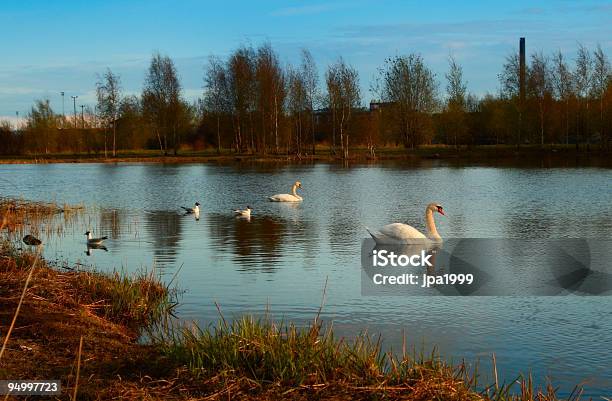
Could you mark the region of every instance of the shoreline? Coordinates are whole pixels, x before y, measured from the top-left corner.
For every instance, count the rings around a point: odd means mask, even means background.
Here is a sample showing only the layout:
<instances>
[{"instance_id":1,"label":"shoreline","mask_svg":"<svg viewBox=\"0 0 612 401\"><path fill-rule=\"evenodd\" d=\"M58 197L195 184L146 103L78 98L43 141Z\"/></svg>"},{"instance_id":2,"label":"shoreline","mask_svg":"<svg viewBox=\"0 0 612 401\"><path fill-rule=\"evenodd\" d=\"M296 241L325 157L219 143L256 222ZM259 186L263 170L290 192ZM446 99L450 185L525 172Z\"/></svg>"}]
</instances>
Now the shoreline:
<instances>
[{"instance_id":1,"label":"shoreline","mask_svg":"<svg viewBox=\"0 0 612 401\"><path fill-rule=\"evenodd\" d=\"M420 162L437 161L452 163L496 163L529 161L535 163L539 161L548 162L571 157L582 163L591 163L607 165L612 152L594 147L588 150L584 147L578 150L572 145L548 145L543 148L539 146L524 146L519 149L511 145L485 145L457 148L449 146L422 146L416 149L406 149L398 147L377 149L373 157L366 148L356 148L351 150L348 159L343 159L337 155L333 155L327 147L320 147L315 155L259 154L237 154L225 149L219 155L215 150L199 151L184 150L177 155L160 155L158 151L119 151L116 157L82 153L74 154L60 154L0 156L0 164L105 163L149 163L172 164L207 163L225 164L240 163L279 163L288 164L331 163L346 163L353 164L399 162L416 163Z\"/></svg>"}]
</instances>

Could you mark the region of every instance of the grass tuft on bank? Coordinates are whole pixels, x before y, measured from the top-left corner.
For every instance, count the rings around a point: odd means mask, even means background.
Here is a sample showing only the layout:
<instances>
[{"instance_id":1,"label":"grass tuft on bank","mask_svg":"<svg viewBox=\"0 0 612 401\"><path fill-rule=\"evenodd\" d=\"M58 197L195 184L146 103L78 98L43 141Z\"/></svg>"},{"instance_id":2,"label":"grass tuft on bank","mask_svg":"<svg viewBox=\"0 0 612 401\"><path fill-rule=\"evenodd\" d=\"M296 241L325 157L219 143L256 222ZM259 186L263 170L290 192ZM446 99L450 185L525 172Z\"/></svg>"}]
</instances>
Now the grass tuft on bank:
<instances>
[{"instance_id":1,"label":"grass tuft on bank","mask_svg":"<svg viewBox=\"0 0 612 401\"><path fill-rule=\"evenodd\" d=\"M203 329L196 324L180 325L164 331L152 340L154 344L166 358L178 366L184 366L194 381L213 382L222 390L217 394L255 394L267 399L308 399L314 396L322 399L441 400L558 401L555 388L536 389L529 377L520 377L508 384L495 383L487 387L478 382L479 374L463 364L452 366L441 359L436 353L407 353L405 348L400 352L383 352L381 338L363 333L350 340L336 337L331 326L325 328L317 319L309 325L301 328L291 323L277 323L267 318L244 316L228 322L223 318L216 324ZM579 388L568 400L580 400Z\"/></svg>"},{"instance_id":2,"label":"grass tuft on bank","mask_svg":"<svg viewBox=\"0 0 612 401\"><path fill-rule=\"evenodd\" d=\"M84 270L60 270L44 265L34 270L31 280L29 293L30 298L42 298L55 304L70 308L79 308L98 317L127 326L133 330L140 331L156 323L173 312L176 305L175 291L167 287L153 271L140 271L133 274L116 272L108 273ZM9 288L19 289L36 257L34 253L18 251L10 242L0 242L0 280Z\"/></svg>"},{"instance_id":3,"label":"grass tuft on bank","mask_svg":"<svg viewBox=\"0 0 612 401\"><path fill-rule=\"evenodd\" d=\"M172 329L164 338L155 338L155 343L166 356L177 364L187 366L191 374L197 378L218 377L224 387L231 386L239 379L261 389L272 388L299 391L325 388L344 391L385 396L404 394L412 399L436 399L457 400L482 399L479 395L472 391L463 368L455 369L447 365L434 355L413 357L406 355L399 359L392 354L382 352L380 339L363 334L350 341L336 338L331 328L324 329L321 324L315 323L305 328L298 328L293 324L275 323L267 319L257 319L251 316L244 316L229 323L224 320L204 330L196 325L182 326Z\"/></svg>"}]
</instances>

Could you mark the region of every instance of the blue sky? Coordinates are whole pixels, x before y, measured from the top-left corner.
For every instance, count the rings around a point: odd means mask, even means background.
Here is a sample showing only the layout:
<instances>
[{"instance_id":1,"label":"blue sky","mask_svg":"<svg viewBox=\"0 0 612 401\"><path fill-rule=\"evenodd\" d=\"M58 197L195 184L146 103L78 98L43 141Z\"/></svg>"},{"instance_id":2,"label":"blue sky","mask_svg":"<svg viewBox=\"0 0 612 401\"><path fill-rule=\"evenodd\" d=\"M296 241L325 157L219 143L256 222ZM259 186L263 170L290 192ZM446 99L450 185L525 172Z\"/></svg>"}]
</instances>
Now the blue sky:
<instances>
[{"instance_id":1,"label":"blue sky","mask_svg":"<svg viewBox=\"0 0 612 401\"><path fill-rule=\"evenodd\" d=\"M257 45L270 40L284 63L297 63L301 47L308 47L316 58L321 76L327 65L341 55L359 70L364 102L370 101L369 84L387 56L419 52L436 73L442 90L448 56L452 54L463 66L469 90L479 95L498 90L497 76L505 56L517 48L519 36L526 36L528 53L539 50L549 53L560 49L572 59L578 42L592 48L599 43L607 54L612 54L612 3L604 1L436 1L408 0L402 1L368 0L309 2L268 0L254 1L214 1L176 0L120 1L116 0L62 1L4 0L0 9L2 52L0 63L0 118L26 114L34 99L48 97L57 112L61 112L60 91L79 96L78 104L93 105L96 76L108 67L120 74L125 92L136 93L140 91L151 54L156 50L175 59L187 99L193 99L201 94L203 67L209 54L224 56L241 44Z\"/></svg>"}]
</instances>

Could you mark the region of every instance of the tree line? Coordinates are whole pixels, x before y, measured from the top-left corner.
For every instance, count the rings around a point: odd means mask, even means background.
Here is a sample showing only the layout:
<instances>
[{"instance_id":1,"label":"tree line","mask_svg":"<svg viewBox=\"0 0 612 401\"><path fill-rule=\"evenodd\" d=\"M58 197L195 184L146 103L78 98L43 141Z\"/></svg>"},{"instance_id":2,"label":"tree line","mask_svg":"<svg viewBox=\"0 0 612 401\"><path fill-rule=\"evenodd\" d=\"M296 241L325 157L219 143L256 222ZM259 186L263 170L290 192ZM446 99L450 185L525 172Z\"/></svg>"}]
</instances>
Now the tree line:
<instances>
[{"instance_id":1,"label":"tree line","mask_svg":"<svg viewBox=\"0 0 612 401\"><path fill-rule=\"evenodd\" d=\"M219 153L313 155L326 148L339 157L347 158L352 147L366 147L374 157L376 149L392 146L414 148L424 144L442 144L454 146L497 144L525 145L570 144L577 146L596 144L609 149L612 126L612 71L609 61L599 45L592 51L580 44L575 59L570 60L560 51L550 55L539 52L532 53L526 62L525 96L521 98L519 54L507 55L499 72L499 92L479 97L469 93L462 66L451 56L444 77L436 76L419 54L399 55L386 59L370 86L371 104L363 106L359 74L355 67L341 58L327 66L321 75L311 53L305 48L298 64L282 64L278 54L268 42L257 47L243 46L236 49L226 58L211 56L204 67L202 97L189 103L185 98L175 64L171 58L157 53L153 55L139 96L124 94L120 77L109 69L98 77L96 84L97 104L93 110L88 107L68 117L54 112L48 99L36 100L23 125L16 128L7 122L0 122L0 154L42 154L62 152L83 152L116 156L118 150L157 149L162 155L177 154L184 149L214 149Z\"/></svg>"}]
</instances>

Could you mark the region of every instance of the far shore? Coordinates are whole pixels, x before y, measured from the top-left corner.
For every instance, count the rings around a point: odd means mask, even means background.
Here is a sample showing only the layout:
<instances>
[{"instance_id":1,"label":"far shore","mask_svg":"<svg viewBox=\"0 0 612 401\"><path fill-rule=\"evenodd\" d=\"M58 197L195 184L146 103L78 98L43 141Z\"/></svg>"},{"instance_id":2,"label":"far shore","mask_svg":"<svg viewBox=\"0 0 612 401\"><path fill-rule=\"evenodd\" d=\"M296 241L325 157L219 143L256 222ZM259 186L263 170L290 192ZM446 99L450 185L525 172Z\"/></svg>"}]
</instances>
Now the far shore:
<instances>
[{"instance_id":1,"label":"far shore","mask_svg":"<svg viewBox=\"0 0 612 401\"><path fill-rule=\"evenodd\" d=\"M88 163L166 163L170 164L193 163L233 163L237 162L300 163L324 162L331 163L375 163L392 161L397 162L415 162L431 160L442 160L450 162L467 163L524 162L528 160L532 162L564 159L571 155L572 160L582 163L593 161L597 164L610 165L606 161L612 155L612 151L603 149L595 145L588 147L583 145L577 150L574 145L535 145L525 145L518 148L514 145L486 145L457 147L442 145L433 145L421 146L415 149L408 149L401 147L388 147L376 149L373 155L366 147L358 147L350 150L348 159L343 159L339 153L333 154L329 147L317 147L315 155L307 152L300 155L275 153L267 154L237 153L225 148L219 153L216 149L198 150L180 150L176 156L172 153L164 155L158 150L120 150L114 158L109 150L105 158L104 152L78 153L62 153L11 155L0 156L0 164Z\"/></svg>"}]
</instances>

